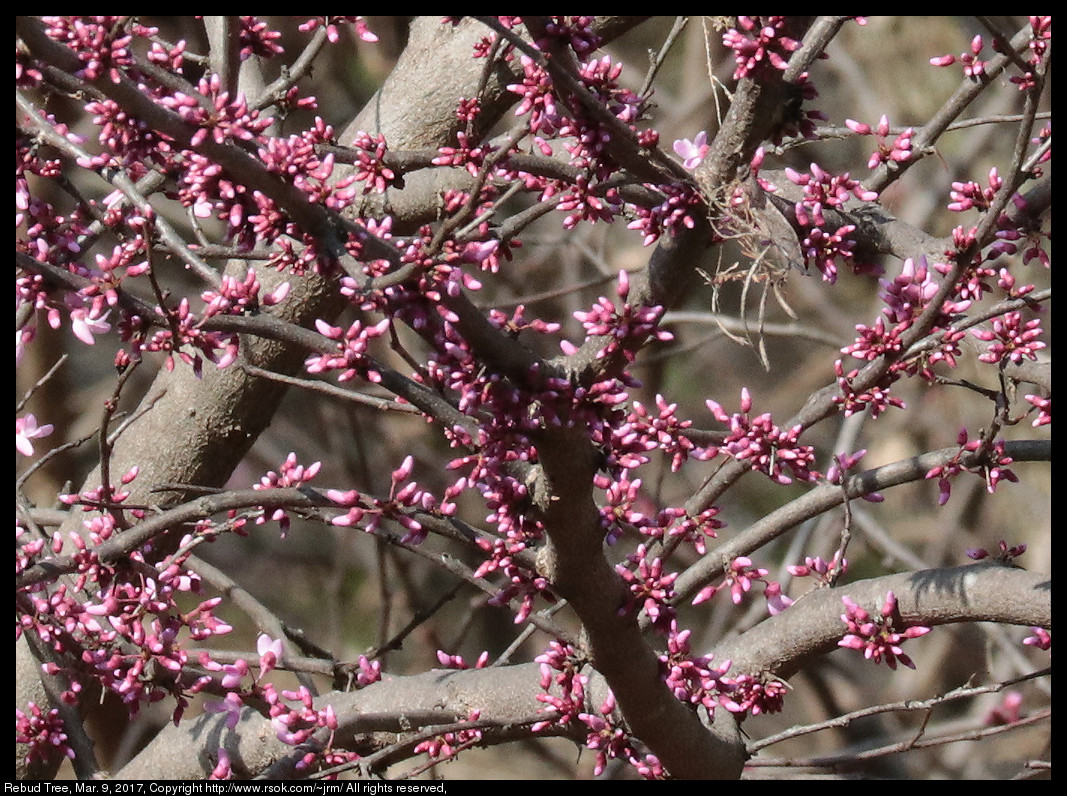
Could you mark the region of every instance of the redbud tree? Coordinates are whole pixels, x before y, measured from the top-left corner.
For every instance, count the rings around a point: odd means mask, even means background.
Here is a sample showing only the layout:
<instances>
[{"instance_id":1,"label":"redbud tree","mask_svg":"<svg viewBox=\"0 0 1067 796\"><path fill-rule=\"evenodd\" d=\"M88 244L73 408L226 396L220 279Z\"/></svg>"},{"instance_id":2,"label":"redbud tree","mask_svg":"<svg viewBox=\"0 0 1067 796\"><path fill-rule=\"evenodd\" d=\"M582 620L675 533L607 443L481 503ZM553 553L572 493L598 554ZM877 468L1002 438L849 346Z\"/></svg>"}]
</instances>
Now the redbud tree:
<instances>
[{"instance_id":1,"label":"redbud tree","mask_svg":"<svg viewBox=\"0 0 1067 796\"><path fill-rule=\"evenodd\" d=\"M1050 17L19 17L16 24L16 775L145 779L419 777L727 778L820 775L910 778L1043 777L1050 762Z\"/></svg>"}]
</instances>

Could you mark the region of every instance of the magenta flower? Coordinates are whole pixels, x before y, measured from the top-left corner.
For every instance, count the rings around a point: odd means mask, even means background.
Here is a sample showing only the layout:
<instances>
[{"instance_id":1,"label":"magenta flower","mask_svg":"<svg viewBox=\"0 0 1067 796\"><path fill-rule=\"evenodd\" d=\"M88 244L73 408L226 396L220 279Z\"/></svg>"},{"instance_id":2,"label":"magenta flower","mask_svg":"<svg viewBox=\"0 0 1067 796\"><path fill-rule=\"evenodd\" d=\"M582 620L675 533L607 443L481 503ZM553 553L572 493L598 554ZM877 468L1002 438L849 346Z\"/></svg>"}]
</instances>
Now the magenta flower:
<instances>
[{"instance_id":1,"label":"magenta flower","mask_svg":"<svg viewBox=\"0 0 1067 796\"><path fill-rule=\"evenodd\" d=\"M948 501L951 491L951 479L960 472L966 470L983 476L986 482L988 492L992 494L1002 480L1017 482L1018 478L1008 466L1013 463L1013 459L1004 453L1004 439L995 440L990 447L985 445L980 439L970 441L968 431L963 427L956 438L960 447L959 452L947 463L936 466L927 472L925 479L937 478L939 487L939 505L943 505ZM961 460L969 454L980 452L984 452L983 461L977 464L965 464Z\"/></svg>"},{"instance_id":2,"label":"magenta flower","mask_svg":"<svg viewBox=\"0 0 1067 796\"><path fill-rule=\"evenodd\" d=\"M471 667L461 655L450 654L438 649L436 655L439 663L446 669L463 670L470 669ZM489 655L488 651L483 651L475 663L473 668L478 669L486 667L488 663Z\"/></svg>"},{"instance_id":3,"label":"magenta flower","mask_svg":"<svg viewBox=\"0 0 1067 796\"><path fill-rule=\"evenodd\" d=\"M361 687L377 682L381 679L381 665L379 660L370 660L364 655L360 655L358 660L359 670L356 676L356 683Z\"/></svg>"}]
</instances>

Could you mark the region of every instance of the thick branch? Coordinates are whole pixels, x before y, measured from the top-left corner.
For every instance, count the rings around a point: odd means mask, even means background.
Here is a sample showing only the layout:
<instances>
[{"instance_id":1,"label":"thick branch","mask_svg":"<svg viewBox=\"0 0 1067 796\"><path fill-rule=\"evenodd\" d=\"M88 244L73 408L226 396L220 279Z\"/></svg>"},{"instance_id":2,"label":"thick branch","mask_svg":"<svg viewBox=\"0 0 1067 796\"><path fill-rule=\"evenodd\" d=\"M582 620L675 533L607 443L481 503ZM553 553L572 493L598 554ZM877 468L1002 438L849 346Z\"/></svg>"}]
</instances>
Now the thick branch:
<instances>
[{"instance_id":1,"label":"thick branch","mask_svg":"<svg viewBox=\"0 0 1067 796\"><path fill-rule=\"evenodd\" d=\"M900 629L914 625L934 626L953 623L982 621L1051 628L1051 581L1050 576L1002 565L981 563L977 564L890 575L810 592L781 614L769 618L738 637L725 640L714 648L716 659L734 661L730 674L769 672L786 679L815 657L833 651L846 631L840 616L843 611L841 597L846 596L875 613L884 601L888 591L893 591L897 599Z\"/></svg>"}]
</instances>

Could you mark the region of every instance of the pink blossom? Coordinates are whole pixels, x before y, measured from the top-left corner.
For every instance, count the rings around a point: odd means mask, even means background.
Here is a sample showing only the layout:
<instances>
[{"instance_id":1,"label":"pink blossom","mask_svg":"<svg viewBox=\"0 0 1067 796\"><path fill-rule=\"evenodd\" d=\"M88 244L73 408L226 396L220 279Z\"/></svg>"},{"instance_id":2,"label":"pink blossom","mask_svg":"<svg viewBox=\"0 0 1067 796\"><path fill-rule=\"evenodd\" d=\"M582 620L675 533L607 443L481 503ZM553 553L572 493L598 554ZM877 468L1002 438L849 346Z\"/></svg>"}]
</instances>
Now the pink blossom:
<instances>
[{"instance_id":1,"label":"pink blossom","mask_svg":"<svg viewBox=\"0 0 1067 796\"><path fill-rule=\"evenodd\" d=\"M92 346L95 342L94 335L107 333L112 327L106 320L112 310L103 310L99 302L94 302L90 307L80 306L73 308L70 312L71 328L76 337L86 344Z\"/></svg>"},{"instance_id":2,"label":"pink blossom","mask_svg":"<svg viewBox=\"0 0 1067 796\"><path fill-rule=\"evenodd\" d=\"M1037 427L1043 425L1051 424L1051 397L1045 397L1033 394L1024 395L1024 399L1029 402L1032 406L1038 410L1035 418L1032 423L1032 426Z\"/></svg>"},{"instance_id":3,"label":"pink blossom","mask_svg":"<svg viewBox=\"0 0 1067 796\"><path fill-rule=\"evenodd\" d=\"M229 753L225 749L220 747L217 753L217 762L208 779L217 780L228 780L232 778L233 774Z\"/></svg>"},{"instance_id":4,"label":"pink blossom","mask_svg":"<svg viewBox=\"0 0 1067 796\"><path fill-rule=\"evenodd\" d=\"M207 702L204 706L207 711L213 713L225 714L226 717L225 722L227 728L231 730L235 728L240 719L241 711L245 708L241 696L237 693L231 690L222 701L217 701Z\"/></svg>"},{"instance_id":5,"label":"pink blossom","mask_svg":"<svg viewBox=\"0 0 1067 796\"><path fill-rule=\"evenodd\" d=\"M673 148L676 154L683 159L683 164L686 168L691 170L697 167L710 149L705 131L700 131L691 142L688 138L674 141Z\"/></svg>"},{"instance_id":6,"label":"pink blossom","mask_svg":"<svg viewBox=\"0 0 1067 796\"><path fill-rule=\"evenodd\" d=\"M38 425L34 414L30 413L22 417L16 417L16 450L24 456L31 456L35 453L31 440L45 437L52 433L55 427L51 424Z\"/></svg>"},{"instance_id":7,"label":"pink blossom","mask_svg":"<svg viewBox=\"0 0 1067 796\"><path fill-rule=\"evenodd\" d=\"M283 652L283 645L281 639L273 639L264 632L257 637L257 652L259 656L260 674L261 678L275 667L282 658Z\"/></svg>"},{"instance_id":8,"label":"pink blossom","mask_svg":"<svg viewBox=\"0 0 1067 796\"><path fill-rule=\"evenodd\" d=\"M1033 627L1030 632L1034 633L1023 640L1023 644L1047 651L1051 648L1051 631L1038 627Z\"/></svg>"},{"instance_id":9,"label":"pink blossom","mask_svg":"<svg viewBox=\"0 0 1067 796\"><path fill-rule=\"evenodd\" d=\"M665 630L674 617L674 610L670 603L673 596L672 584L678 576L678 572L665 572L663 563L659 558L649 560L647 548L641 544L629 558L630 565L617 565L615 569L628 585L632 596L620 611L624 612L639 608L644 610L655 627Z\"/></svg>"}]
</instances>

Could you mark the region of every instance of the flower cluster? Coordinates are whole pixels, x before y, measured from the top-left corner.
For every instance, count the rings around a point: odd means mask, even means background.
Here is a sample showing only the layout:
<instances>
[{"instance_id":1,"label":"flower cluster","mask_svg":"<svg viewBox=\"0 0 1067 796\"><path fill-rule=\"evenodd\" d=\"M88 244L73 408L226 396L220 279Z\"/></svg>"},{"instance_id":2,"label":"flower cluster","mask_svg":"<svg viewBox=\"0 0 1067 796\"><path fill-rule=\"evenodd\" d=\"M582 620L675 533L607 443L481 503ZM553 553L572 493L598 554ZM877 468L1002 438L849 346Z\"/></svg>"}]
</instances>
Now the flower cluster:
<instances>
[{"instance_id":1,"label":"flower cluster","mask_svg":"<svg viewBox=\"0 0 1067 796\"><path fill-rule=\"evenodd\" d=\"M246 60L254 55L265 58L269 58L284 53L284 48L277 42L281 37L281 33L270 29L266 22L251 16L239 16L238 20L240 27L238 38L240 46L239 56L241 60Z\"/></svg>"},{"instance_id":2,"label":"flower cluster","mask_svg":"<svg viewBox=\"0 0 1067 796\"><path fill-rule=\"evenodd\" d=\"M655 396L656 410L655 414L638 401L634 401L632 410L626 419L626 423L617 429L620 434L636 433L656 443L657 447L670 457L671 471L676 473L690 457L705 459L715 455L718 450L705 451L698 448L683 432L692 426L692 421L680 419L677 415L677 404L668 404L661 394Z\"/></svg>"},{"instance_id":3,"label":"flower cluster","mask_svg":"<svg viewBox=\"0 0 1067 796\"><path fill-rule=\"evenodd\" d=\"M1037 415L1031 424L1035 427L1051 424L1051 396L1042 396L1034 394L1028 394L1023 397L1029 403L1037 410Z\"/></svg>"},{"instance_id":4,"label":"flower cluster","mask_svg":"<svg viewBox=\"0 0 1067 796\"><path fill-rule=\"evenodd\" d=\"M673 234L681 227L694 227L703 203L699 193L693 186L680 183L649 184L644 187L664 197L658 206L632 205L620 198L618 189L608 182L620 172L620 165L612 154L619 132L600 115L590 112L582 101L574 101L558 89L549 71L539 60L524 54L519 57L524 79L507 87L522 98L515 111L517 116L524 116L534 147L547 156L553 152L548 140L556 139L569 157L569 164L580 172L572 179L547 178L533 173L510 171L505 162L497 171L498 179L521 180L529 190L540 190L541 202L555 201L557 209L566 213L564 228L572 228L581 222L610 222L623 213L634 219L627 225L642 232L647 246L665 233ZM659 136L655 130L637 127L645 115L645 100L619 83L622 67L607 56L585 59L580 46L590 38L580 34L575 52L581 59L575 77L606 112L623 124L637 146L650 149L658 144ZM565 25L558 20L547 26L570 32L553 37L575 42L574 19ZM588 18L581 18L581 25L585 25Z\"/></svg>"},{"instance_id":5,"label":"flower cluster","mask_svg":"<svg viewBox=\"0 0 1067 796\"><path fill-rule=\"evenodd\" d=\"M435 762L442 762L454 757L459 752L466 748L476 745L481 741L482 733L479 729L473 727L441 733L416 744L413 750L414 754L425 752L430 759ZM471 709L468 715L468 722L476 722L480 717L480 711L476 709Z\"/></svg>"},{"instance_id":6,"label":"flower cluster","mask_svg":"<svg viewBox=\"0 0 1067 796\"><path fill-rule=\"evenodd\" d=\"M271 137L258 150L259 159L270 172L281 176L305 194L309 201L340 212L353 201L356 195L355 183L359 181L359 174L352 174L338 178L335 172L335 157L330 153L320 156L318 150L320 146L333 143L334 129L317 116L311 126L300 133L283 138Z\"/></svg>"},{"instance_id":7,"label":"flower cluster","mask_svg":"<svg viewBox=\"0 0 1067 796\"><path fill-rule=\"evenodd\" d=\"M835 283L837 276L837 260L852 262L855 243L850 236L855 230L855 225L845 224L833 230L827 229L828 222L823 212L825 208L841 209L852 196L865 202L877 199L877 194L864 188L861 183L851 178L847 172L840 175L832 175L813 162L806 174L787 167L784 172L789 180L803 188L803 198L795 203L795 215L797 223L806 230L801 246L807 264L814 264L822 274L825 281ZM867 269L861 264L853 263L853 269L858 272Z\"/></svg>"},{"instance_id":8,"label":"flower cluster","mask_svg":"<svg viewBox=\"0 0 1067 796\"><path fill-rule=\"evenodd\" d=\"M580 672L583 664L575 649L569 644L553 640L546 651L535 658L541 673L540 685L542 692L536 698L547 705L541 712L552 712L552 719L536 723L530 728L535 732L541 731L555 723L566 725L575 720L585 707L585 688L588 683L588 676ZM561 693L557 695L548 693L554 684Z\"/></svg>"},{"instance_id":9,"label":"flower cluster","mask_svg":"<svg viewBox=\"0 0 1067 796\"><path fill-rule=\"evenodd\" d=\"M761 582L768 586L772 598L779 598L781 594L780 587L770 588L774 582L764 580L765 576L770 572L766 569L752 566L752 560L745 556L739 556L731 561L725 568L724 579L720 584L707 586L699 592L693 601L694 606L712 598L719 591L728 588L730 592L732 601L735 605L740 604L755 582ZM772 613L777 611L772 607Z\"/></svg>"},{"instance_id":10,"label":"flower cluster","mask_svg":"<svg viewBox=\"0 0 1067 796\"><path fill-rule=\"evenodd\" d=\"M720 699L721 705L732 713L754 715L781 712L788 687L784 682L772 676L743 674L738 676L721 678L724 692Z\"/></svg>"},{"instance_id":11,"label":"flower cluster","mask_svg":"<svg viewBox=\"0 0 1067 796\"><path fill-rule=\"evenodd\" d=\"M306 467L298 464L296 454L291 452L287 457L280 468L280 472L270 471L252 488L259 490L282 488L297 488L311 481L318 473L321 467L321 462L316 462ZM262 524L268 521L275 521L279 523L283 539L290 528L291 520L287 511L282 507L277 507L272 510L266 510L257 520L257 524Z\"/></svg>"},{"instance_id":12,"label":"flower cluster","mask_svg":"<svg viewBox=\"0 0 1067 796\"><path fill-rule=\"evenodd\" d=\"M697 656L692 653L690 644L691 630L679 630L673 622L668 633L666 651L659 656L666 683L677 700L696 706L702 706L710 720L717 705L722 703L724 692L729 689L724 683L724 676L731 665L729 661L717 666L712 665L713 656Z\"/></svg>"},{"instance_id":13,"label":"flower cluster","mask_svg":"<svg viewBox=\"0 0 1067 796\"><path fill-rule=\"evenodd\" d=\"M1021 544L1009 546L1005 540L998 540L998 552L992 553L988 550L983 548L977 549L968 549L966 553L968 557L974 560L982 560L992 556L996 561L1006 564L1010 564L1017 557L1022 555L1027 550L1027 545Z\"/></svg>"},{"instance_id":14,"label":"flower cluster","mask_svg":"<svg viewBox=\"0 0 1067 796\"><path fill-rule=\"evenodd\" d=\"M182 298L177 307L164 310L157 309L157 315L150 320L163 327L153 331L148 319L133 315L127 316L120 325L119 330L123 338L130 341L129 352L119 352L116 358L116 365L121 365L140 358L144 353L166 353L165 366L169 371L175 367L175 355L200 376L205 358L221 369L228 366L236 360L239 346L239 336L231 333L204 331L202 319L192 312L188 298Z\"/></svg>"},{"instance_id":15,"label":"flower cluster","mask_svg":"<svg viewBox=\"0 0 1067 796\"><path fill-rule=\"evenodd\" d=\"M130 46L135 36L147 39L157 33L157 29L134 23L130 18L118 16L50 16L42 18L47 35L71 49L83 64L79 74L91 82L105 75L115 84L121 80L121 70L134 64L134 56Z\"/></svg>"},{"instance_id":16,"label":"flower cluster","mask_svg":"<svg viewBox=\"0 0 1067 796\"><path fill-rule=\"evenodd\" d=\"M289 292L290 282L283 282L271 293L260 299L260 284L253 268L248 268L244 281L240 281L228 274L223 275L221 284L217 290L206 291L200 295L206 305L203 312L204 319L219 314L230 314L237 315L254 312L261 306L266 307L273 306L283 301Z\"/></svg>"},{"instance_id":17,"label":"flower cluster","mask_svg":"<svg viewBox=\"0 0 1067 796\"><path fill-rule=\"evenodd\" d=\"M472 176L477 175L484 161L486 155L492 150L488 147L479 146L473 143L465 131L461 130L456 133L457 139L457 146L443 146L438 149L439 155L431 161L434 165L464 167ZM376 189L380 192L384 190L385 178L392 179L393 173L387 169L382 169L382 173L374 180ZM385 152L384 139L380 137L380 152L376 152L377 158L380 161Z\"/></svg>"},{"instance_id":18,"label":"flower cluster","mask_svg":"<svg viewBox=\"0 0 1067 796\"><path fill-rule=\"evenodd\" d=\"M890 394L891 385L899 378L895 372L888 372L881 377L878 383L864 389L856 389L855 382L860 370L856 369L845 372L841 360L836 360L835 365L835 372L840 393L833 398L835 404L841 406L844 416L847 417L868 410L872 419L876 418L890 407L906 408L903 400Z\"/></svg>"},{"instance_id":19,"label":"flower cluster","mask_svg":"<svg viewBox=\"0 0 1067 796\"><path fill-rule=\"evenodd\" d=\"M683 228L694 228L703 203L701 196L691 185L679 183L667 183L655 189L665 198L660 204L652 207L634 207L633 212L636 217L627 224L627 228L637 230L642 233L644 246L648 246L657 241L663 234L674 235Z\"/></svg>"},{"instance_id":20,"label":"flower cluster","mask_svg":"<svg viewBox=\"0 0 1067 796\"><path fill-rule=\"evenodd\" d=\"M370 341L383 335L389 327L389 320L385 319L372 326L365 326L357 319L346 330L329 324L317 318L316 325L319 332L329 339L338 341L335 353L314 355L305 360L305 367L308 372L314 374L340 370L338 382L348 381L358 375L365 379L375 382L380 381L380 375L374 366L368 352Z\"/></svg>"},{"instance_id":21,"label":"flower cluster","mask_svg":"<svg viewBox=\"0 0 1067 796\"><path fill-rule=\"evenodd\" d=\"M536 698L547 705L543 712L551 712L552 718L537 722L532 727L533 732L540 732L554 724L582 726L586 733L585 747L595 751L594 773L600 775L610 759L626 760L643 778L658 779L665 777L665 771L656 756L641 754L617 710L614 697L610 692L594 713L589 711L586 704L588 677L580 672L582 663L572 646L553 640L548 649L535 660L540 664L542 693ZM561 695L549 692L558 689Z\"/></svg>"},{"instance_id":22,"label":"flower cluster","mask_svg":"<svg viewBox=\"0 0 1067 796\"><path fill-rule=\"evenodd\" d=\"M1031 37L1028 43L1029 55L1026 61L1028 68L1023 69L1022 74L1013 74L1008 80L1017 85L1020 91L1032 89L1036 84L1037 80L1036 74L1037 69L1049 45L1051 38L1051 16L1045 15L1040 16L1030 15L1029 20L1031 31Z\"/></svg>"},{"instance_id":23,"label":"flower cluster","mask_svg":"<svg viewBox=\"0 0 1067 796\"><path fill-rule=\"evenodd\" d=\"M74 759L76 754L69 744L63 721L57 708L43 710L35 703L29 702L26 712L16 708L16 743L24 744L29 747L26 757L27 763L46 762L58 755Z\"/></svg>"},{"instance_id":24,"label":"flower cluster","mask_svg":"<svg viewBox=\"0 0 1067 796\"><path fill-rule=\"evenodd\" d=\"M909 323L919 317L938 290L938 284L933 281L925 256L918 259L906 258L899 274L891 280L883 279L878 280L883 290L879 295L885 305L883 313L892 324ZM970 305L970 301L946 302L942 309L943 314L937 321L938 326L946 326L950 316L964 312Z\"/></svg>"},{"instance_id":25,"label":"flower cluster","mask_svg":"<svg viewBox=\"0 0 1067 796\"><path fill-rule=\"evenodd\" d=\"M466 670L472 668L462 656L453 654L446 653L439 649L436 656L439 663L444 667L448 669L459 670ZM489 655L487 651L483 651L475 663L473 668L478 669L484 668L488 663Z\"/></svg>"},{"instance_id":26,"label":"flower cluster","mask_svg":"<svg viewBox=\"0 0 1067 796\"><path fill-rule=\"evenodd\" d=\"M632 127L643 117L643 100L630 90L619 83L623 68L622 63L613 63L610 56L605 55L598 59L594 58L582 64L578 71L579 79L611 114L624 123ZM565 142L564 147L571 157L571 164L585 170L593 171L599 178L607 178L614 169L607 162L607 146L611 139L609 132L581 113L577 113L561 127L560 133L562 137L573 136L575 140ZM642 142L647 145L655 143L655 139L644 138Z\"/></svg>"},{"instance_id":27,"label":"flower cluster","mask_svg":"<svg viewBox=\"0 0 1067 796\"><path fill-rule=\"evenodd\" d=\"M610 693L596 713L581 712L577 717L588 729L585 746L595 752L594 776L598 776L605 770L608 759L626 759L634 756L630 736L621 724L615 720L616 710L614 696Z\"/></svg>"},{"instance_id":28,"label":"flower cluster","mask_svg":"<svg viewBox=\"0 0 1067 796\"><path fill-rule=\"evenodd\" d=\"M911 140L914 135L914 128L908 127L897 135L893 141L889 144L890 127L887 117L883 114L876 128L872 129L870 125L850 119L846 120L846 126L860 135L875 135L879 146L871 155L867 165L868 169L873 169L884 163L904 163L912 157Z\"/></svg>"},{"instance_id":29,"label":"flower cluster","mask_svg":"<svg viewBox=\"0 0 1067 796\"><path fill-rule=\"evenodd\" d=\"M999 176L997 167L990 168L988 185L984 187L973 181L964 182L954 181L951 186L951 197L953 201L946 207L955 212L963 212L975 208L981 211L988 210L997 192L1003 186L1003 179Z\"/></svg>"},{"instance_id":30,"label":"flower cluster","mask_svg":"<svg viewBox=\"0 0 1067 796\"><path fill-rule=\"evenodd\" d=\"M842 647L862 651L866 659L879 663L884 659L890 669L896 669L898 662L910 668L916 668L911 658L901 650L901 645L905 640L917 638L931 631L929 627L915 625L899 631L893 629L898 620L896 596L889 590L880 612L873 615L846 596L841 597L846 611L841 616L849 631L837 644Z\"/></svg>"},{"instance_id":31,"label":"flower cluster","mask_svg":"<svg viewBox=\"0 0 1067 796\"><path fill-rule=\"evenodd\" d=\"M192 96L180 92L161 98L160 104L176 113L185 121L198 128L190 140L190 148L197 149L209 136L217 143L221 144L229 140L248 141L257 139L274 121L271 117L261 117L258 111L249 107L243 93L232 97L222 88L220 76L212 74L199 80L197 88L199 96Z\"/></svg>"},{"instance_id":32,"label":"flower cluster","mask_svg":"<svg viewBox=\"0 0 1067 796\"><path fill-rule=\"evenodd\" d=\"M547 137L554 137L558 131L560 123L560 114L557 109L555 92L551 75L533 59L526 55L522 55L519 60L523 70L522 82L508 85L507 90L521 96L521 101L515 111L516 116L528 116L528 124L531 134Z\"/></svg>"},{"instance_id":33,"label":"flower cluster","mask_svg":"<svg viewBox=\"0 0 1067 796\"><path fill-rule=\"evenodd\" d=\"M882 290L879 295L885 305L882 315L873 326L856 325L860 337L840 351L866 362L887 354L893 360L881 383L871 387L886 393L899 373L917 374L928 380L935 378L930 368L939 361L955 368L965 333L951 328L954 317L968 309L972 303L970 290L961 289L956 298L944 300L932 323L932 329L939 332L937 347L924 349L917 358L899 359L902 336L923 313L940 288L931 276L931 270L946 272L950 266L944 263L935 263L931 268L924 257L906 259L899 274L892 279L879 279ZM881 410L894 403L885 401L885 395L870 395L851 404L853 391L850 382L856 372L846 374L839 362L837 366L839 381L846 397L844 404L855 411L873 398L881 402ZM887 327L885 319L894 325Z\"/></svg>"},{"instance_id":34,"label":"flower cluster","mask_svg":"<svg viewBox=\"0 0 1067 796\"><path fill-rule=\"evenodd\" d=\"M724 46L733 51L736 66L733 77L738 80L752 75L760 68L772 68L784 71L788 64L788 56L801 45L798 41L783 34L786 17L772 16L767 18L739 16L737 20L739 28L729 28L722 37Z\"/></svg>"},{"instance_id":35,"label":"flower cluster","mask_svg":"<svg viewBox=\"0 0 1067 796\"><path fill-rule=\"evenodd\" d=\"M362 494L356 490L342 491L329 489L326 496L342 507L348 507L347 513L334 517L331 524L347 527L364 523L363 528L368 533L375 533L383 520L392 520L405 529L407 534L399 541L405 544L419 545L425 538L428 532L415 517L419 512L441 516L451 516L455 511L455 504L447 497L440 501L431 493L420 488L411 478L414 462L410 454L391 474L391 485L388 498L377 498Z\"/></svg>"},{"instance_id":36,"label":"flower cluster","mask_svg":"<svg viewBox=\"0 0 1067 796\"><path fill-rule=\"evenodd\" d=\"M384 193L387 187L395 184L396 178L396 173L384 164L387 148L384 135L380 133L374 135L361 131L356 134L353 144L354 150L357 154L358 160L354 177L356 181L364 183L363 193Z\"/></svg>"},{"instance_id":37,"label":"flower cluster","mask_svg":"<svg viewBox=\"0 0 1067 796\"><path fill-rule=\"evenodd\" d=\"M721 510L718 506L711 506L693 517L689 516L684 509L665 509L658 515L656 525L644 528L643 532L652 538L680 539L692 545L697 554L704 555L707 551L706 541L717 537L717 531L727 525L717 517Z\"/></svg>"},{"instance_id":38,"label":"flower cluster","mask_svg":"<svg viewBox=\"0 0 1067 796\"><path fill-rule=\"evenodd\" d=\"M186 567L193 537L182 539L177 552L152 565L138 552L126 564L105 564L95 553L97 547L112 537L120 521L113 511L90 511L98 503L121 504L129 493L111 488L68 497L67 503L86 503L86 511L97 515L85 521L86 534L70 533L67 540L57 533L49 546L22 542L18 559L21 572L33 565L55 560L68 549L77 569L72 588L63 583L34 586L19 590L19 598L28 605L16 625L16 637L30 631L47 646L72 655L43 666L47 675L63 674L70 685L61 698L72 704L90 682L115 696L133 712L170 694L175 700L174 719L179 721L188 703L188 696L173 684L152 675L155 669L177 674L191 661L185 646L189 641L200 642L229 633L232 628L216 614L222 598L209 598L194 606L177 607L201 591L199 578ZM101 501L104 491L111 497Z\"/></svg>"},{"instance_id":39,"label":"flower cluster","mask_svg":"<svg viewBox=\"0 0 1067 796\"><path fill-rule=\"evenodd\" d=\"M802 577L813 576L820 582L824 584L830 584L848 569L848 561L842 557L841 553L837 552L829 563L820 557L806 557L803 565L791 565L786 568L794 577Z\"/></svg>"},{"instance_id":40,"label":"flower cluster","mask_svg":"<svg viewBox=\"0 0 1067 796\"><path fill-rule=\"evenodd\" d=\"M341 30L339 26L343 24L349 24L353 26L356 34L361 40L372 43L378 41L378 37L368 27L362 16L326 16L322 17L313 17L299 26L299 30L306 32L322 27L325 29L328 40L332 43L339 41Z\"/></svg>"},{"instance_id":41,"label":"flower cluster","mask_svg":"<svg viewBox=\"0 0 1067 796\"><path fill-rule=\"evenodd\" d=\"M1031 35L1028 47L1030 54L1026 60L1016 57L1012 59L1012 63L1021 67L1021 74L1012 75L1009 79L1021 90L1032 88L1036 83L1036 72L1051 39L1051 16L1041 16L1031 15L1029 19ZM958 62L962 64L964 75L974 81L988 80L986 69L987 60L980 57L985 44L982 35L978 34L972 38L968 50L959 55L947 54L929 59L931 64L938 67L948 67ZM999 43L994 38L993 49L1004 52Z\"/></svg>"},{"instance_id":42,"label":"flower cluster","mask_svg":"<svg viewBox=\"0 0 1067 796\"><path fill-rule=\"evenodd\" d=\"M1047 345L1038 339L1042 333L1040 319L1023 320L1020 312L1010 312L993 320L991 329L972 329L973 336L990 344L986 351L977 357L980 361L995 364L1007 360L1017 364L1025 358L1036 361L1038 352Z\"/></svg>"},{"instance_id":43,"label":"flower cluster","mask_svg":"<svg viewBox=\"0 0 1067 796\"><path fill-rule=\"evenodd\" d=\"M751 469L762 472L780 484L791 484L792 480L782 469L787 467L795 477L803 481L811 481L817 476L812 467L815 461L813 448L798 443L803 429L798 426L784 431L774 424L770 413L765 413L754 418L750 417L752 402L751 395L746 387L741 390L741 411L729 416L715 400L707 399L706 404L716 419L729 426L729 434L718 449L738 460L747 462Z\"/></svg>"},{"instance_id":44,"label":"flower cluster","mask_svg":"<svg viewBox=\"0 0 1067 796\"><path fill-rule=\"evenodd\" d=\"M536 42L539 48L543 50L551 48L553 40L564 41L581 59L595 51L601 45L601 37L595 32L593 24L596 18L589 16L551 16L546 18L541 36Z\"/></svg>"},{"instance_id":45,"label":"flower cluster","mask_svg":"<svg viewBox=\"0 0 1067 796\"><path fill-rule=\"evenodd\" d=\"M629 362L633 361L639 349L650 339L666 342L674 338L669 331L658 328L663 309L658 306L637 306L627 303L629 292L629 277L625 271L620 271L616 291L623 304L618 309L608 298L601 296L593 308L587 311L575 311L574 316L581 322L589 337L608 339L595 355L599 359L620 354ZM573 354L578 350L567 342L562 345L565 354Z\"/></svg>"},{"instance_id":46,"label":"flower cluster","mask_svg":"<svg viewBox=\"0 0 1067 796\"><path fill-rule=\"evenodd\" d=\"M985 73L985 61L979 58L984 45L982 36L978 34L973 37L969 46L969 51L957 56L950 54L935 57L930 59L930 63L935 66L942 67L953 65L959 60L963 65L964 74L969 78L976 80L981 79Z\"/></svg>"},{"instance_id":47,"label":"flower cluster","mask_svg":"<svg viewBox=\"0 0 1067 796\"><path fill-rule=\"evenodd\" d=\"M1014 460L1005 454L1003 439L997 440L991 444L979 439L971 440L965 427L959 433L957 439L959 450L947 463L932 468L924 475L928 479L938 478L939 505L944 505L950 497L951 489L951 479L960 472L967 471L982 475L986 481L988 493L993 493L1001 480L1017 482L1018 478L1009 467Z\"/></svg>"},{"instance_id":48,"label":"flower cluster","mask_svg":"<svg viewBox=\"0 0 1067 796\"><path fill-rule=\"evenodd\" d=\"M675 612L671 602L673 595L672 585L679 573L665 571L663 562L658 557L649 561L648 550L644 545L640 545L628 558L630 563L617 565L616 570L629 587L631 597L621 610L626 611L642 609L651 621L653 626L663 632L667 632L673 624Z\"/></svg>"},{"instance_id":49,"label":"flower cluster","mask_svg":"<svg viewBox=\"0 0 1067 796\"><path fill-rule=\"evenodd\" d=\"M296 747L304 745L321 730L328 731L328 739L304 755L296 766L297 771L309 768L318 760L334 765L358 758L355 753L336 750L332 748L333 735L338 728L338 719L332 707L328 704L320 708L315 705L311 692L302 684L296 691L286 690L278 691L271 685L261 690L269 706L272 729L283 743Z\"/></svg>"}]
</instances>

